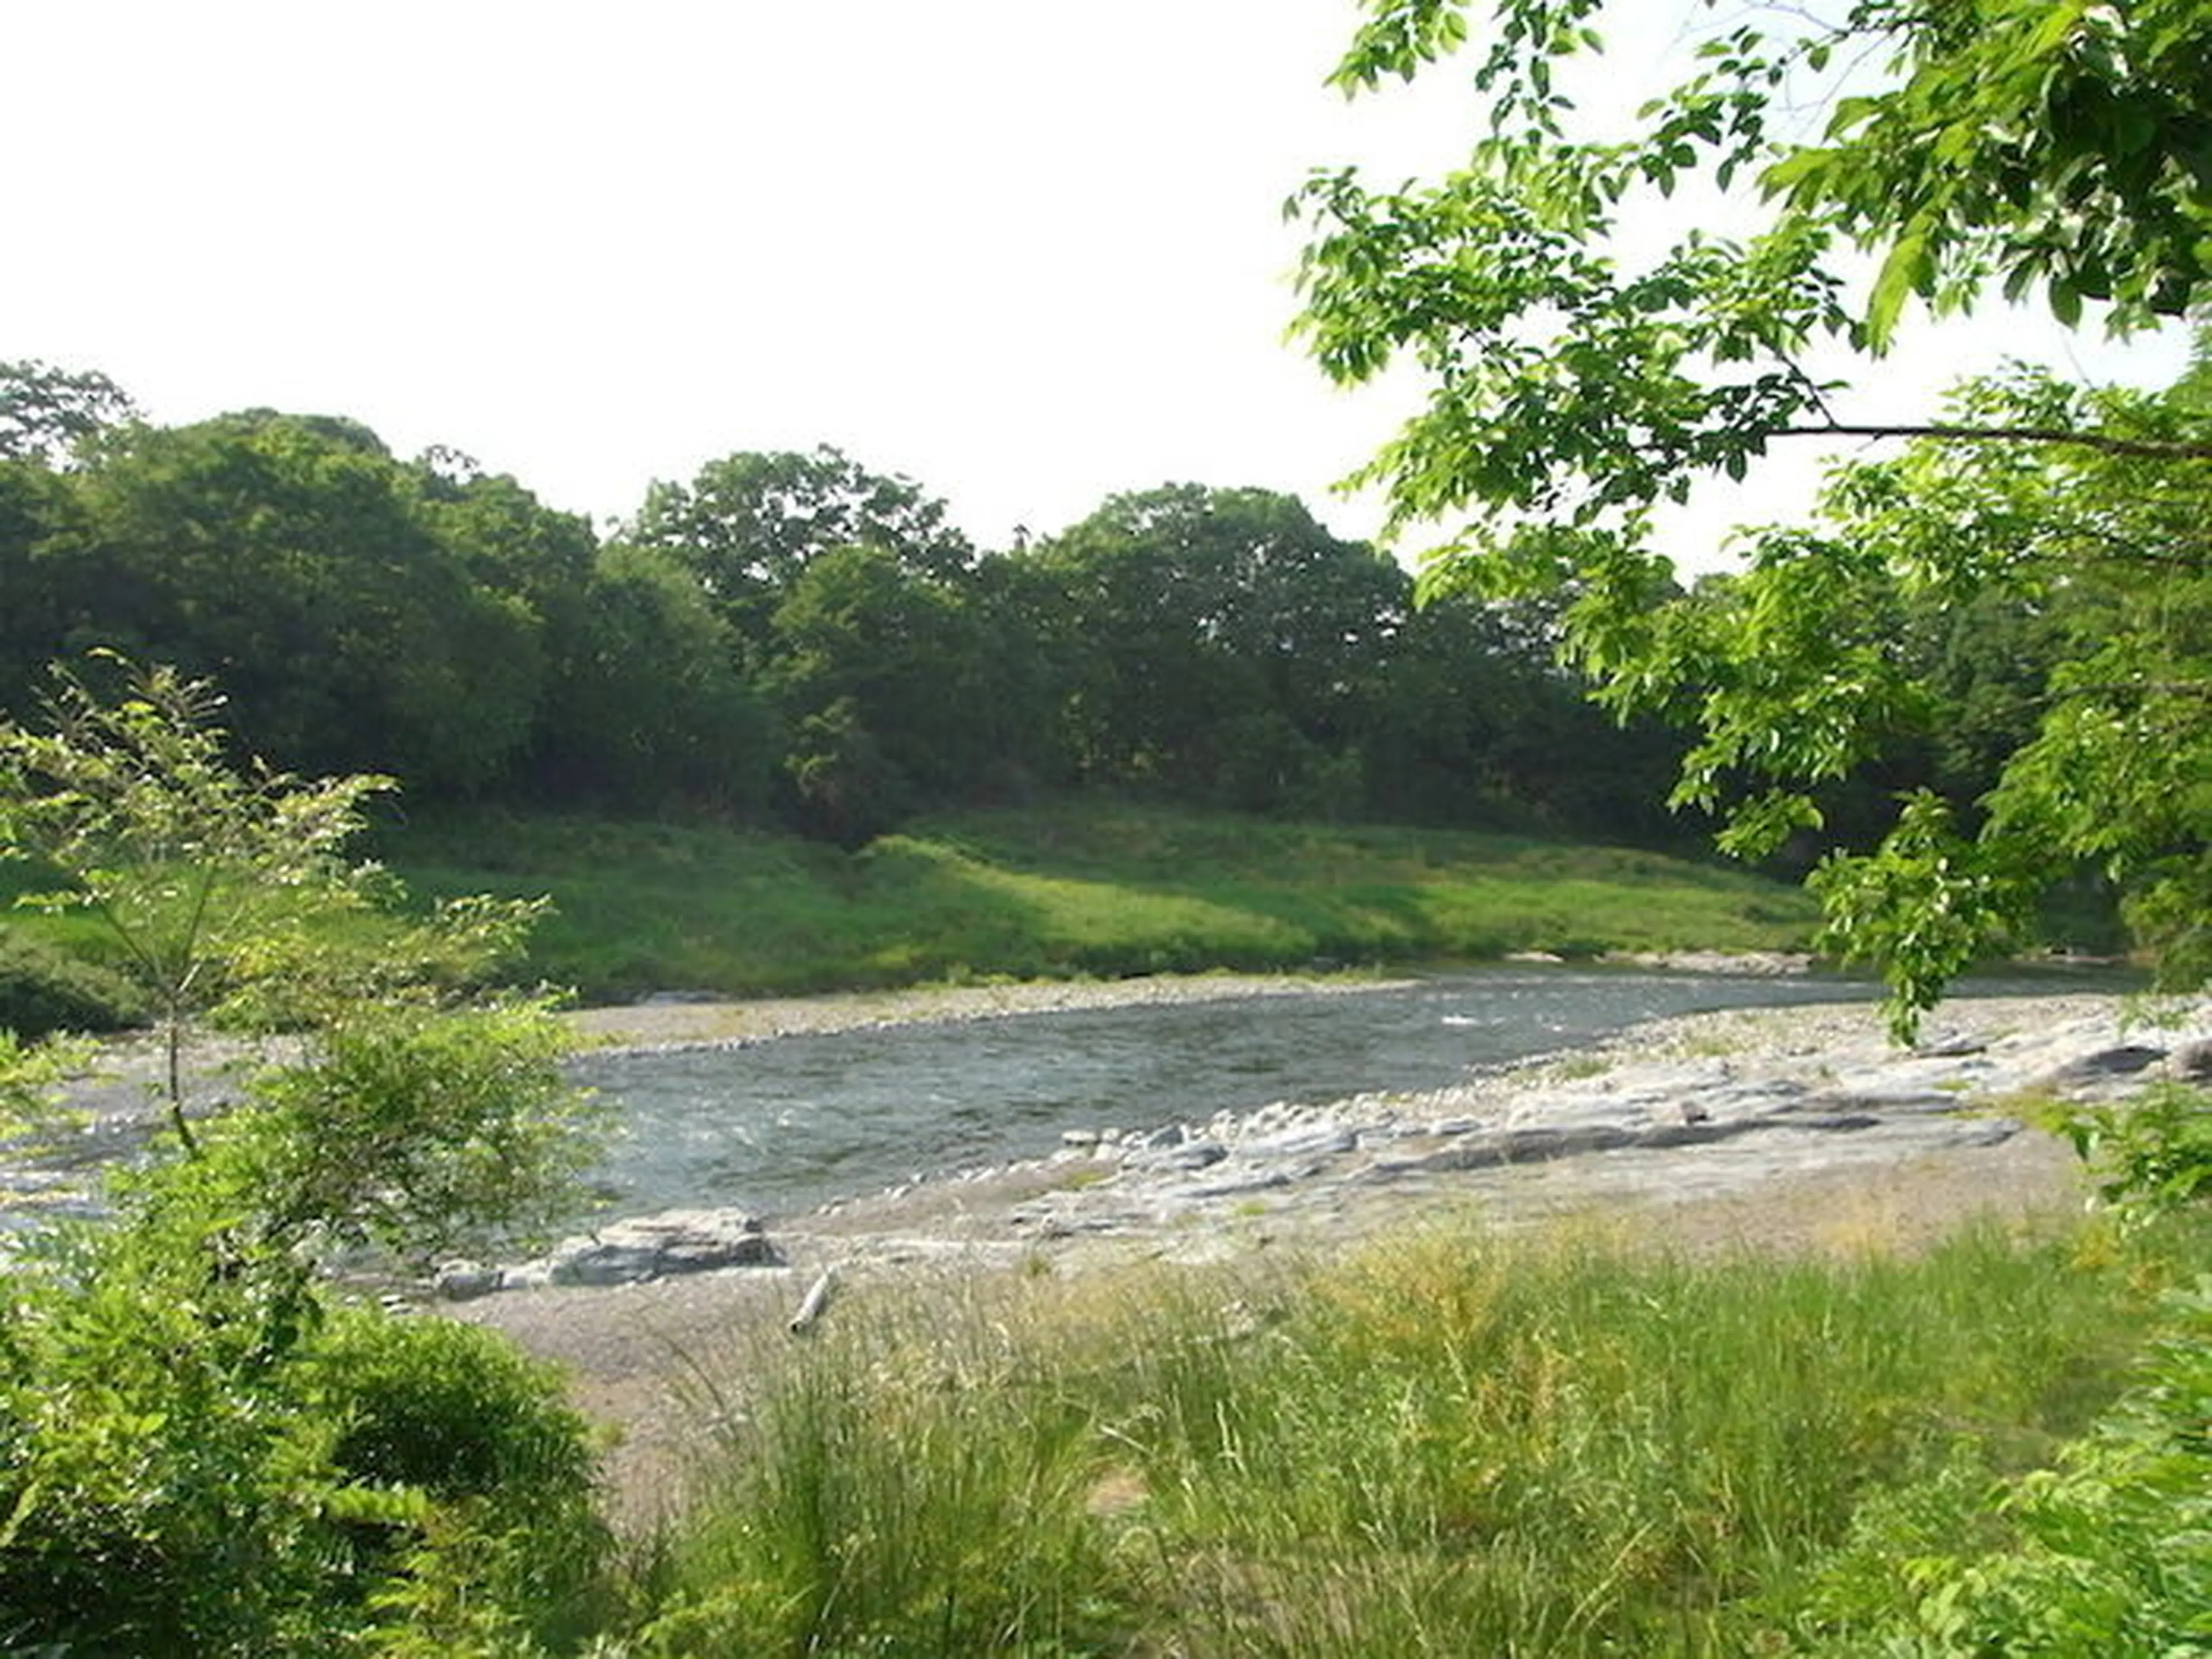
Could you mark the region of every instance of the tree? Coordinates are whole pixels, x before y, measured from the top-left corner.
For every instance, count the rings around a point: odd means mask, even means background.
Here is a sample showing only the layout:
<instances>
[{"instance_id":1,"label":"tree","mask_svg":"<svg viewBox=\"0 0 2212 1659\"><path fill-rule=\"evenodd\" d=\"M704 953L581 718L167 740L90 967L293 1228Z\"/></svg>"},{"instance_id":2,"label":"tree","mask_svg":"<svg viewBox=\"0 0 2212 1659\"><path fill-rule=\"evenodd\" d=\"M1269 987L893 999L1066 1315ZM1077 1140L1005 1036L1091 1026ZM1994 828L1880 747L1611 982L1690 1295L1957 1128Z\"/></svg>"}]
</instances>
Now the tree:
<instances>
[{"instance_id":1,"label":"tree","mask_svg":"<svg viewBox=\"0 0 2212 1659\"><path fill-rule=\"evenodd\" d=\"M572 1200L566 1176L590 1152L586 1126L554 1068L560 1048L543 1006L528 999L456 1000L516 946L541 906L484 900L450 902L423 920L396 914L397 890L376 867L348 860L341 849L362 825L362 803L392 787L388 779L358 775L312 781L229 762L213 689L162 666L140 672L113 662L122 689L104 696L76 675L61 676L48 730L0 723L0 852L27 861L55 884L23 902L86 914L115 963L154 1009L165 1059L159 1095L177 1155L238 1183L255 1255L289 1263L312 1244L368 1239L421 1252L469 1226L528 1221ZM216 1119L217 1146L206 1144L210 1121L197 1115L186 1045L209 1019L289 1035L299 1057L264 1069L248 1087L249 1106Z\"/></svg>"},{"instance_id":2,"label":"tree","mask_svg":"<svg viewBox=\"0 0 2212 1659\"><path fill-rule=\"evenodd\" d=\"M706 464L689 484L658 481L652 485L627 538L671 553L690 570L748 644L760 642L785 592L811 560L838 547L864 545L886 551L913 573L943 579L965 570L974 561L974 548L949 520L945 505L903 476L876 474L827 445L809 452L740 453Z\"/></svg>"},{"instance_id":3,"label":"tree","mask_svg":"<svg viewBox=\"0 0 2212 1659\"><path fill-rule=\"evenodd\" d=\"M1269 492L1182 484L1118 496L1026 557L1056 577L1082 640L1070 705L1075 750L1094 780L1154 784L1252 807L1281 807L1348 752L1363 726L1362 704L1389 635L1401 624L1410 595L1403 572L1370 547L1334 538L1294 498Z\"/></svg>"},{"instance_id":4,"label":"tree","mask_svg":"<svg viewBox=\"0 0 2212 1659\"><path fill-rule=\"evenodd\" d=\"M761 695L741 672L732 631L690 574L663 550L612 544L595 555L574 613L550 612L553 661L527 763L534 787L556 799L595 801L632 811L684 802L742 813L765 805L775 750L773 722Z\"/></svg>"},{"instance_id":5,"label":"tree","mask_svg":"<svg viewBox=\"0 0 2212 1659\"><path fill-rule=\"evenodd\" d=\"M912 569L885 548L854 544L822 552L793 579L772 618L767 678L793 737L786 764L805 812L838 839L854 843L890 825L914 805L955 799L981 780L993 758L995 718L983 690L987 665L976 612L966 585Z\"/></svg>"},{"instance_id":6,"label":"tree","mask_svg":"<svg viewBox=\"0 0 2212 1659\"><path fill-rule=\"evenodd\" d=\"M423 793L478 793L501 779L527 738L544 672L539 625L526 599L485 580L482 562L441 538L449 521L427 511L415 478L368 430L350 421L256 410L175 428L131 427L111 439L67 482L70 505L27 553L25 593L52 631L41 656L101 646L221 680L255 750L306 770L395 772Z\"/></svg>"},{"instance_id":7,"label":"tree","mask_svg":"<svg viewBox=\"0 0 2212 1659\"><path fill-rule=\"evenodd\" d=\"M1684 746L1674 731L1648 716L1621 726L1591 704L1583 677L1555 661L1557 605L1486 600L1477 594L1433 589L1395 631L1366 672L1365 726L1358 743L1371 806L1391 817L1431 823L1531 827L1648 845L1680 842L1686 833L1661 805Z\"/></svg>"},{"instance_id":8,"label":"tree","mask_svg":"<svg viewBox=\"0 0 2212 1659\"><path fill-rule=\"evenodd\" d=\"M484 1334L349 1305L324 1287L337 1251L370 1243L416 1256L573 1206L575 1173L592 1150L592 1114L557 1068L563 1041L543 1000L478 989L491 954L514 941L536 907L468 902L411 920L383 908L398 895L340 849L379 778L304 781L228 762L213 692L167 668L130 673L113 696L64 678L47 730L0 725L0 849L34 861L55 886L46 902L83 908L122 964L155 995L167 1031L167 1133L108 1182L109 1213L96 1222L52 1221L12 1233L0 1282L0 1627L11 1648L103 1652L538 1651L588 1589L607 1540L592 1510L591 1440L554 1376ZM198 1020L217 1017L282 1034L230 1102L190 1095L184 1042ZM55 1056L0 1039L0 1109L41 1089Z\"/></svg>"},{"instance_id":9,"label":"tree","mask_svg":"<svg viewBox=\"0 0 2212 1659\"><path fill-rule=\"evenodd\" d=\"M1602 0L1378 0L1335 78L1349 90L1414 72L1467 43L1471 9L1486 21L1474 70L1491 111L1466 167L1437 184L1374 193L1348 172L1318 175L1292 204L1310 222L1301 328L1327 373L1359 381L1408 356L1428 377L1427 403L1365 471L1389 488L1392 527L1461 519L1432 575L1496 596L1564 595L1563 647L1617 710L1657 709L1700 724L1676 799L1729 810L1725 845L1753 854L1819 823L1810 789L1868 761L1884 734L1928 724L1929 684L1902 663L1887 622L1970 607L1987 594L2105 613L2120 634L2078 632L2034 738L2010 752L1978 828L1933 794L1912 795L1874 854L1832 860L1820 875L1832 948L1881 964L1902 1030L1959 970L2020 922L2032 893L2087 856L2138 886L2134 913L2180 978L2207 963L2175 910L2209 887L2197 790L2206 759L2206 669L2195 641L2208 564L2199 523L2212 432L2187 399L2124 399L2017 379L1966 392L1946 417L1887 425L1860 419L1809 364L1822 342L1879 357L1913 300L1940 313L2035 289L2068 322L2096 303L2116 330L2185 314L2212 295L2212 15L2191 0L2096 6L2076 0L1970 0L1955 7L1860 0L1834 21L1781 7L1717 24L1692 78L1644 110L1632 137L1584 137L1565 88L1579 58L1598 52ZM1778 440L1811 434L1918 440L1905 462L1844 476L1828 494L1828 527L1760 534L1742 576L1711 592L1680 596L1650 537L1652 509L1715 473L1741 478ZM1640 263L1614 243L1623 221L1692 180L1756 203L1758 229L1737 240L1693 232ZM1815 143L1781 141L1784 114L1826 100L1831 119ZM1915 506L1915 529L1877 498L1940 478L1949 493ZM2116 791L2101 808L2066 781L2069 766ZM2066 502L2082 488L2112 522L2111 538ZM1870 276L1853 291L1851 251L1871 256Z\"/></svg>"},{"instance_id":10,"label":"tree","mask_svg":"<svg viewBox=\"0 0 2212 1659\"><path fill-rule=\"evenodd\" d=\"M48 465L61 465L82 445L103 430L132 418L137 412L130 398L106 376L95 371L69 372L32 360L0 362L0 461L32 460Z\"/></svg>"},{"instance_id":11,"label":"tree","mask_svg":"<svg viewBox=\"0 0 2212 1659\"><path fill-rule=\"evenodd\" d=\"M191 1024L254 981L253 961L277 927L313 927L364 905L363 872L342 865L334 848L359 827L362 800L390 787L390 780L365 775L309 786L278 775L241 775L228 766L211 720L217 705L209 689L160 669L110 703L71 674L63 678L50 732L0 725L0 850L31 861L62 884L23 901L44 908L88 911L115 951L120 969L146 996L164 1039L164 1104L179 1146L196 1153L197 1139L186 1114L183 1049Z\"/></svg>"}]
</instances>

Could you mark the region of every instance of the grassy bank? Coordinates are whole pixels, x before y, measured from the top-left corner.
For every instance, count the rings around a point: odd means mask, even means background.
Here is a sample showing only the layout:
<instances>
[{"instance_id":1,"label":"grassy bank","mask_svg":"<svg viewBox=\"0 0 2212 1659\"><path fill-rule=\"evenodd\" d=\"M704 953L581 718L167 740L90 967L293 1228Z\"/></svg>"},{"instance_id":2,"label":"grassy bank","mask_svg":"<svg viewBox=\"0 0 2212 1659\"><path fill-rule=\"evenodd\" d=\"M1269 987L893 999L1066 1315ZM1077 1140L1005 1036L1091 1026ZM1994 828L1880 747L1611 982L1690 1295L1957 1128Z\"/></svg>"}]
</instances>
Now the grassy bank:
<instances>
[{"instance_id":1,"label":"grassy bank","mask_svg":"<svg viewBox=\"0 0 2212 1659\"><path fill-rule=\"evenodd\" d=\"M1802 946L1814 915L1801 893L1746 873L1638 851L1449 831L1318 825L1114 806L1069 805L945 816L849 854L832 847L760 833L601 819L482 814L428 819L382 833L376 850L422 894L550 894L557 908L538 938L536 970L601 999L672 987L740 994L793 993L981 977L1044 977L1494 957L1516 950L1588 955L1609 948L1763 950Z\"/></svg>"},{"instance_id":2,"label":"grassy bank","mask_svg":"<svg viewBox=\"0 0 2212 1659\"><path fill-rule=\"evenodd\" d=\"M813 1343L702 1358L726 1377L720 1458L644 1576L642 1653L1323 1655L1889 1652L1871 1632L1911 1613L1913 1559L2012 1547L2027 1523L1990 1504L1992 1482L2049 1462L2118 1395L2159 1291L2207 1265L2203 1230L2131 1247L2087 1227L2040 1241L1971 1231L1920 1259L1681 1261L1570 1236L1513 1244L1469 1229L1406 1237L1352 1262L1260 1283L1198 1273L970 1288L967 1308L850 1306Z\"/></svg>"}]
</instances>

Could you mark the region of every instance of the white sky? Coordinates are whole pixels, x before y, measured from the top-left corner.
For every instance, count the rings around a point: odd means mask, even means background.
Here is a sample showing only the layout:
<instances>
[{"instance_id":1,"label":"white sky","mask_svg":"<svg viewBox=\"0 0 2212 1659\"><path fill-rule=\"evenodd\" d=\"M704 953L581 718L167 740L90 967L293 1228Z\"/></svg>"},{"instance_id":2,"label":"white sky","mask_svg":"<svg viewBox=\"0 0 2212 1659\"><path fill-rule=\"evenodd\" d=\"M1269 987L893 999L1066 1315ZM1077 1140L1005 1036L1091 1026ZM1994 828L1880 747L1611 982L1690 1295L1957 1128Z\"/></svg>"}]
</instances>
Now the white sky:
<instances>
[{"instance_id":1,"label":"white sky","mask_svg":"<svg viewBox=\"0 0 2212 1659\"><path fill-rule=\"evenodd\" d=\"M554 505L605 518L634 511L647 485L730 452L836 445L871 468L914 476L986 547L1063 527L1114 492L1182 480L1293 491L1343 534L1370 534L1378 514L1327 495L1407 409L1407 392L1340 393L1284 340L1297 237L1278 210L1310 165L1367 160L1386 181L1450 163L1470 107L1454 74L1350 104L1321 83L1358 20L1348 0L627 0L589 5L549 0L0 0L0 52L15 165L7 191L12 247L0 263L0 356L107 372L164 423L257 404L362 419L403 455L442 442L515 476ZM2122 363L2019 314L1913 342L1883 372L1891 415L1923 409L1927 389L2009 350L2152 385L2179 370L2181 342L2136 345ZM1698 541L1721 519L1786 509L1713 490L1682 535ZM1626 43L1617 72L1650 67L1663 41Z\"/></svg>"}]
</instances>

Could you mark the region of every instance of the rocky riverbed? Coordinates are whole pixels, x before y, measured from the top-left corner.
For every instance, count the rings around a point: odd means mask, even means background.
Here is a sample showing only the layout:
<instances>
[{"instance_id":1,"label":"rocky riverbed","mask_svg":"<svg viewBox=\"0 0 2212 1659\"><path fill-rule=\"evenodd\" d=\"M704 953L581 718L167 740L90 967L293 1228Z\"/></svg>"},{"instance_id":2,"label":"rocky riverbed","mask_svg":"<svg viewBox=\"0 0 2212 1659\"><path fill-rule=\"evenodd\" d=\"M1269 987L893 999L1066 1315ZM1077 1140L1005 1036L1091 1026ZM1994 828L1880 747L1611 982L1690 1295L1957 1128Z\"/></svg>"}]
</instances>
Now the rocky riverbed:
<instances>
[{"instance_id":1,"label":"rocky riverbed","mask_svg":"<svg viewBox=\"0 0 2212 1659\"><path fill-rule=\"evenodd\" d=\"M2204 1004L2175 1005L2166 1025L2149 1025L2112 998L2077 996L1956 1001L1914 1047L1896 1048L1865 1006L1801 1006L1719 1013L1642 1026L1591 1049L1506 1068L1433 1093L1360 1095L1319 1106L1275 1105L1242 1114L1068 1131L1057 1154L849 1199L783 1224L771 1241L754 1220L727 1211L685 1211L615 1223L532 1265L452 1275L452 1292L600 1285L703 1268L787 1266L795 1259L915 1257L955 1250L983 1261L1104 1252L1202 1260L1231 1251L1263 1221L1299 1233L1358 1231L1433 1197L1480 1201L1502 1225L1594 1203L1674 1203L1727 1194L1802 1171L1993 1146L2022 1132L2021 1110L2033 1100L2110 1095L2160 1073L2207 1070L2212 1048ZM939 1017L965 1018L1065 1006L1068 988L1002 988L987 1005L954 993ZM1126 995L1252 994L1250 981L1150 981ZM810 1030L841 1017L884 1017L868 1002L808 1004ZM686 1022L789 1018L791 1010L686 1010ZM632 1012L620 1036L634 1042L670 1025L652 1010ZM899 1005L908 1018L932 1006L926 995Z\"/></svg>"},{"instance_id":2,"label":"rocky riverbed","mask_svg":"<svg viewBox=\"0 0 2212 1659\"><path fill-rule=\"evenodd\" d=\"M1056 1155L855 1198L764 1230L726 1212L670 1218L568 1245L571 1280L653 1271L653 1254L725 1242L750 1265L633 1283L556 1285L550 1261L507 1276L510 1289L453 1307L453 1316L495 1325L573 1370L585 1407L629 1430L617 1469L651 1469L681 1438L683 1377L704 1357L781 1330L827 1275L836 1291L823 1317L998 1269L1060 1273L1136 1261L1231 1262L1263 1252L1326 1257L1408 1222L1452 1216L1503 1229L1589 1214L1684 1248L1908 1248L1983 1210L2016 1218L2079 1206L2084 1192L2067 1149L2027 1121L2039 1102L2115 1097L2154 1077L2212 1075L2212 1001L2172 1004L2155 1024L2114 997L2067 996L1957 1001L1939 1011L1914 1048L1895 1048L1870 1007L1827 1005L1712 1014L1656 1023L1569 1055L1504 1069L1450 1089L1176 1122L1167 1100L1159 1122L1073 1133ZM616 1034L631 1042L668 1034L654 1010L640 1010ZM684 1024L758 1019L760 1013L687 1007ZM896 1018L928 1017L927 999L902 1005ZM574 1267L611 1244L599 1267Z\"/></svg>"}]
</instances>

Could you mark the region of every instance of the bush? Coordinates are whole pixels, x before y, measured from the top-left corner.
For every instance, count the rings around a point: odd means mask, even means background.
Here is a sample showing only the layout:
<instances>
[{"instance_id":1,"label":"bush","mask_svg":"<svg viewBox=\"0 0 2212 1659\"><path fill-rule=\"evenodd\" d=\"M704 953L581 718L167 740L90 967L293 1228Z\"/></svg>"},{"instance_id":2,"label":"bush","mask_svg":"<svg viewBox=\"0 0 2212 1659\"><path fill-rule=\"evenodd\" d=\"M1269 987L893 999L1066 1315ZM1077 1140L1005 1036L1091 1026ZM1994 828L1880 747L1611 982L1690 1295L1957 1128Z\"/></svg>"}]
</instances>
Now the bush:
<instances>
[{"instance_id":1,"label":"bush","mask_svg":"<svg viewBox=\"0 0 2212 1659\"><path fill-rule=\"evenodd\" d=\"M2154 1084L2123 1103L2070 1105L2054 1114L2054 1126L2070 1139L2077 1153L2099 1176L2099 1194L2132 1224L2142 1224L2185 1208L2212 1193L2212 1093L2178 1083Z\"/></svg>"},{"instance_id":2,"label":"bush","mask_svg":"<svg viewBox=\"0 0 2212 1659\"><path fill-rule=\"evenodd\" d=\"M434 1319L401 1319L349 1309L318 1334L307 1358L323 1412L341 1425L331 1458L340 1477L352 1486L419 1492L433 1503L437 1526L391 1529L391 1540L409 1546L401 1562L420 1593L385 1598L417 1620L439 1609L457 1563L466 1564L459 1580L472 1596L489 1598L543 1638L565 1634L587 1617L611 1539L593 1508L594 1458L588 1425L566 1402L558 1375L489 1331ZM434 1571L422 1547L425 1542L439 1558Z\"/></svg>"},{"instance_id":3,"label":"bush","mask_svg":"<svg viewBox=\"0 0 2212 1659\"><path fill-rule=\"evenodd\" d=\"M2054 1465L1990 1490L1986 1483L1910 1489L1864 1514L1851 1541L1819 1583L1800 1650L1820 1654L1954 1656L2076 1654L2148 1659L2212 1648L2212 1279L2170 1298L2168 1328L2145 1360L2135 1385L2091 1434L2067 1446Z\"/></svg>"},{"instance_id":4,"label":"bush","mask_svg":"<svg viewBox=\"0 0 2212 1659\"><path fill-rule=\"evenodd\" d=\"M13 930L0 929L0 1027L27 1039L60 1031L108 1033L144 1024L144 1002L127 982L106 969L70 955Z\"/></svg>"},{"instance_id":5,"label":"bush","mask_svg":"<svg viewBox=\"0 0 2212 1659\"><path fill-rule=\"evenodd\" d=\"M11 1316L0 1333L0 1651L289 1655L387 1654L433 1631L439 1653L524 1652L577 1617L604 1558L604 1535L590 1512L590 1443L550 1375L478 1331L330 1306L315 1283L234 1269L216 1231L148 1224L47 1240L35 1267L19 1267L8 1280Z\"/></svg>"}]
</instances>

